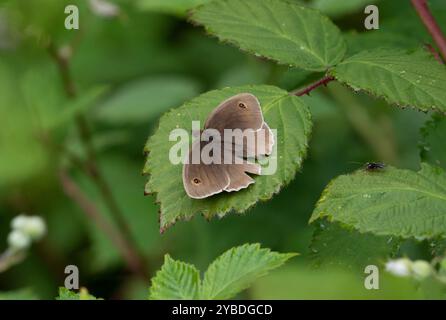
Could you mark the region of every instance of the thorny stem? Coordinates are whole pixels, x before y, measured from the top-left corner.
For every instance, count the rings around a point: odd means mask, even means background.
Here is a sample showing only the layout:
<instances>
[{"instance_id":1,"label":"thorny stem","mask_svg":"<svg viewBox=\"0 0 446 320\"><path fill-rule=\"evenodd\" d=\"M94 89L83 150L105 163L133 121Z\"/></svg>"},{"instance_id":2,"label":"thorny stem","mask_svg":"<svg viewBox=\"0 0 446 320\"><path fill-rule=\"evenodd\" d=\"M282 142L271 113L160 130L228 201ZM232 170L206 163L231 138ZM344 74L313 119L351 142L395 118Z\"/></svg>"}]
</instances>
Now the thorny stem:
<instances>
[{"instance_id":1,"label":"thorny stem","mask_svg":"<svg viewBox=\"0 0 446 320\"><path fill-rule=\"evenodd\" d=\"M76 122L79 133L87 154L87 158L86 172L91 178L98 188L118 227L124 236L122 238L125 243L125 248L131 251L131 255L135 258L130 265L129 260L127 261L132 269L142 275L146 275L146 266L143 258L139 253L136 244L130 245L130 243L133 239L130 228L127 223L116 201L108 184L98 168L97 163L96 154L92 142L92 136L86 118L81 114L76 117ZM69 57L65 56L60 53L51 41L48 46L48 51L58 66L59 70L67 96L72 99L76 97L76 89L70 73L69 61ZM84 210L86 206L81 206Z\"/></svg>"},{"instance_id":2,"label":"thorny stem","mask_svg":"<svg viewBox=\"0 0 446 320\"><path fill-rule=\"evenodd\" d=\"M444 60L446 61L446 39L441 30L435 19L430 11L426 0L411 0L414 7L425 26L431 35L437 46Z\"/></svg>"},{"instance_id":3,"label":"thorny stem","mask_svg":"<svg viewBox=\"0 0 446 320\"><path fill-rule=\"evenodd\" d=\"M326 86L327 84L336 79L332 76L327 75L317 81L303 88L295 90L289 93L292 95L301 96L302 96L306 94L309 95L310 92L318 87L322 85Z\"/></svg>"}]
</instances>

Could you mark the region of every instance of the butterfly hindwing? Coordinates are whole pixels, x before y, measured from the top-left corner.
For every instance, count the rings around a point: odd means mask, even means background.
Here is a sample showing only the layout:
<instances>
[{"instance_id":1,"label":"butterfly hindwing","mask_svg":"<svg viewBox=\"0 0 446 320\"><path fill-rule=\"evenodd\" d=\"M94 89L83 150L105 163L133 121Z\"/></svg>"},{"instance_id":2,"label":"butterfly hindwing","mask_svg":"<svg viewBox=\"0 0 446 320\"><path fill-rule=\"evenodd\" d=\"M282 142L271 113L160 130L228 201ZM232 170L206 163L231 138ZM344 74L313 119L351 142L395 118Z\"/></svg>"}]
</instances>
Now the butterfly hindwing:
<instances>
[{"instance_id":1,"label":"butterfly hindwing","mask_svg":"<svg viewBox=\"0 0 446 320\"><path fill-rule=\"evenodd\" d=\"M208 164L204 164L200 159L200 163L194 164L192 157L193 152L197 152L196 148L203 147L208 143L201 141L195 141L193 144L188 156L188 162L183 165L183 184L187 194L192 198L201 199L217 193L221 192L229 185L230 181L226 170L225 165L212 163Z\"/></svg>"}]
</instances>

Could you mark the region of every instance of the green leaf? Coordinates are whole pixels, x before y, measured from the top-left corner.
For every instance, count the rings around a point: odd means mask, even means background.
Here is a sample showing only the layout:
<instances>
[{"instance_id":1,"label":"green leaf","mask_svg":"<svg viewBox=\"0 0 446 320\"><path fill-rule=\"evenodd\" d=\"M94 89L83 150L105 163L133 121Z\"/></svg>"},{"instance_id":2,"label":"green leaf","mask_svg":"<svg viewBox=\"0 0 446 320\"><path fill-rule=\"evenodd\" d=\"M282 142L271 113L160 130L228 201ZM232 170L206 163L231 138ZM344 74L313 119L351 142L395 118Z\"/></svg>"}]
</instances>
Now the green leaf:
<instances>
[{"instance_id":1,"label":"green leaf","mask_svg":"<svg viewBox=\"0 0 446 320\"><path fill-rule=\"evenodd\" d=\"M420 50L410 53L397 49L376 49L361 52L347 59L335 67L331 72L338 80L347 84L355 90L364 90L372 94L385 99L390 103L403 107L410 106L423 111L436 110L446 113L446 67L438 63L430 53L425 50Z\"/></svg>"},{"instance_id":2,"label":"green leaf","mask_svg":"<svg viewBox=\"0 0 446 320\"><path fill-rule=\"evenodd\" d=\"M438 115L434 115L430 121L428 121L421 131L422 136L421 151L421 159L424 161L434 165L440 166L446 171L446 151L444 139L446 136L446 118Z\"/></svg>"},{"instance_id":3,"label":"green leaf","mask_svg":"<svg viewBox=\"0 0 446 320\"><path fill-rule=\"evenodd\" d=\"M59 290L59 296L55 298L57 299L55 300L79 300L79 294L68 289L64 287L60 287Z\"/></svg>"},{"instance_id":4,"label":"green leaf","mask_svg":"<svg viewBox=\"0 0 446 320\"><path fill-rule=\"evenodd\" d=\"M214 300L219 299L229 299L248 287L258 278L267 274L267 272L280 266L296 254L292 253L280 254L282 253L272 252L268 249L261 249L259 244L245 244L245 245L230 249L217 258L209 267L205 273L202 288L202 293L201 298Z\"/></svg>"},{"instance_id":5,"label":"green leaf","mask_svg":"<svg viewBox=\"0 0 446 320\"><path fill-rule=\"evenodd\" d=\"M23 96L20 76L10 63L0 62L0 117L2 121L0 128L0 188L4 188L10 191L13 184L20 183L28 179L35 177L45 169L47 165L48 157L41 143L38 139L41 135L35 114L29 108ZM50 94L48 98L50 102Z\"/></svg>"},{"instance_id":6,"label":"green leaf","mask_svg":"<svg viewBox=\"0 0 446 320\"><path fill-rule=\"evenodd\" d=\"M56 69L51 65L42 65L29 70L22 76L20 86L27 108L29 108L29 112L33 114L35 127L46 130L53 130L73 120L76 115L84 112L93 105L98 98L106 92L107 86L95 86L83 92L80 92L75 99L68 99L65 94L61 81Z\"/></svg>"},{"instance_id":7,"label":"green leaf","mask_svg":"<svg viewBox=\"0 0 446 320\"><path fill-rule=\"evenodd\" d=\"M313 236L312 241L310 246L311 250L311 258L312 262L315 267L328 267L332 266L345 268L363 273L366 266L373 264L377 265L387 260L387 258L395 253L398 247L399 241L391 236L378 236L368 233L360 233L351 228L341 226L339 223L331 223L326 221L322 221L318 224Z\"/></svg>"},{"instance_id":8,"label":"green leaf","mask_svg":"<svg viewBox=\"0 0 446 320\"><path fill-rule=\"evenodd\" d=\"M361 169L352 174L340 176L333 180L324 191L318 202L309 222L326 216L330 221L337 221L352 227L362 232L369 232L379 235L391 235L405 237L416 237L420 239L446 235L446 173L440 168L423 163L419 172L388 167L377 171L369 171Z\"/></svg>"},{"instance_id":9,"label":"green leaf","mask_svg":"<svg viewBox=\"0 0 446 320\"><path fill-rule=\"evenodd\" d=\"M136 5L140 10L158 12L162 13L166 13L175 15L182 16L186 15L187 10L209 1L210 0L167 0L169 1L163 0L137 0Z\"/></svg>"},{"instance_id":10,"label":"green leaf","mask_svg":"<svg viewBox=\"0 0 446 320\"><path fill-rule=\"evenodd\" d=\"M215 215L223 216L231 210L241 213L245 211L259 200L268 200L285 184L291 181L300 167L308 146L308 139L312 125L308 109L301 99L273 86L260 85L229 88L207 92L180 107L165 114L160 120L159 128L146 144L145 151L149 153L144 170L144 174L150 174L149 180L146 186L146 193L156 193L156 199L160 206L160 223L162 231L180 219L188 219L200 212L209 218ZM212 110L221 102L229 97L242 92L248 92L253 94L260 100L265 120L272 129L277 129L276 149L269 158L277 161L277 171L272 175L256 176L254 184L244 190L230 193L224 192L208 198L198 200L189 198L183 188L182 175L182 164L174 165L169 160L169 150L177 141L169 141L169 134L173 129L182 128L191 133L191 120L199 120L202 125Z\"/></svg>"},{"instance_id":11,"label":"green leaf","mask_svg":"<svg viewBox=\"0 0 446 320\"><path fill-rule=\"evenodd\" d=\"M261 1L253 0L222 0L208 3L194 10L191 17L194 22L204 26L209 33L214 34L221 40L231 43L245 51L272 59L280 63L315 71L323 71L340 62L344 55L346 48L345 42L338 28L325 16L321 15L318 11L283 1L265 0Z\"/></svg>"},{"instance_id":12,"label":"green leaf","mask_svg":"<svg viewBox=\"0 0 446 320\"><path fill-rule=\"evenodd\" d=\"M158 76L160 77L145 78L126 85L119 89L102 103L97 110L97 119L112 124L133 124L146 123L152 120L171 107L178 105L191 98L199 93L199 87L197 83L191 79L178 76Z\"/></svg>"},{"instance_id":13,"label":"green leaf","mask_svg":"<svg viewBox=\"0 0 446 320\"><path fill-rule=\"evenodd\" d=\"M152 280L152 284L150 290L149 299L154 300L174 300L181 299L186 300L197 299L199 294L200 284L200 275L198 270L193 265L178 261L172 259L169 255L165 255L164 263L161 269Z\"/></svg>"},{"instance_id":14,"label":"green leaf","mask_svg":"<svg viewBox=\"0 0 446 320\"><path fill-rule=\"evenodd\" d=\"M88 293L88 290L84 288L81 288L79 292L75 292L68 289L64 287L59 287L59 296L55 298L57 299L55 300L101 300Z\"/></svg>"},{"instance_id":15,"label":"green leaf","mask_svg":"<svg viewBox=\"0 0 446 320\"><path fill-rule=\"evenodd\" d=\"M193 265L174 260L168 255L165 256L165 260L161 269L152 280L152 284L150 290L149 299L156 300L187 299L227 299L231 298L249 286L258 278L268 273L267 272L280 266L296 254L292 253L280 254L282 253L272 252L268 249L262 249L259 244L247 244L233 248L227 251L220 256L210 265L205 273L203 282L201 281L199 272Z\"/></svg>"}]
</instances>

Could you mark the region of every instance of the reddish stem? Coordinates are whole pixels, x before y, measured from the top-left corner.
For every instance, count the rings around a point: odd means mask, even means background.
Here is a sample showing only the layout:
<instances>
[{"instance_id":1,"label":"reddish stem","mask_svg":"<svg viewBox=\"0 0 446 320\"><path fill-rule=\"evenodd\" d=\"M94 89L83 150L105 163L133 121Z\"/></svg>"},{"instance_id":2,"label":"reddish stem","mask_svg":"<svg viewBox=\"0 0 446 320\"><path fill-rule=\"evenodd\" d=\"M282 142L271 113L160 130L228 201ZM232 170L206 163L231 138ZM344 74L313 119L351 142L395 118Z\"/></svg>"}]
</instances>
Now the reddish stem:
<instances>
[{"instance_id":1,"label":"reddish stem","mask_svg":"<svg viewBox=\"0 0 446 320\"><path fill-rule=\"evenodd\" d=\"M426 49L430 51L428 52L431 52L433 56L440 64L444 64L444 62L441 58L437 50L430 44L425 44Z\"/></svg>"},{"instance_id":2,"label":"reddish stem","mask_svg":"<svg viewBox=\"0 0 446 320\"><path fill-rule=\"evenodd\" d=\"M66 171L61 170L59 174L59 179L66 195L76 203L91 220L95 222L98 227L109 237L116 247L132 271L139 274L144 278L148 276L139 258L125 238L115 228L115 227L106 220L103 215L92 201L88 198L71 178Z\"/></svg>"},{"instance_id":3,"label":"reddish stem","mask_svg":"<svg viewBox=\"0 0 446 320\"><path fill-rule=\"evenodd\" d=\"M131 251L130 256L136 260L137 268L146 270L146 261L139 251L136 243L132 235L130 227L121 211L109 185L102 173L101 173L97 164L96 154L92 144L92 136L86 118L81 114L76 117L76 122L79 132L81 140L86 150L87 158L86 166L82 166L98 188L114 219L116 220L118 229L123 235L122 239L125 243L126 249ZM51 56L57 64L64 86L65 91L67 96L72 99L77 97L76 88L70 72L69 56L62 55L51 40L48 45L48 50ZM85 210L89 206L80 206ZM127 259L129 263L135 262ZM132 266L131 270L136 270Z\"/></svg>"},{"instance_id":4,"label":"reddish stem","mask_svg":"<svg viewBox=\"0 0 446 320\"><path fill-rule=\"evenodd\" d=\"M427 0L411 0L414 7L425 26L431 35L437 46L444 60L446 60L446 39L441 30L435 19L431 13L427 4Z\"/></svg>"},{"instance_id":5,"label":"reddish stem","mask_svg":"<svg viewBox=\"0 0 446 320\"><path fill-rule=\"evenodd\" d=\"M309 95L310 92L316 88L322 85L326 86L326 84L336 79L332 76L328 76L328 75L311 84L304 88L295 90L290 93L291 95L302 96L306 94Z\"/></svg>"}]
</instances>

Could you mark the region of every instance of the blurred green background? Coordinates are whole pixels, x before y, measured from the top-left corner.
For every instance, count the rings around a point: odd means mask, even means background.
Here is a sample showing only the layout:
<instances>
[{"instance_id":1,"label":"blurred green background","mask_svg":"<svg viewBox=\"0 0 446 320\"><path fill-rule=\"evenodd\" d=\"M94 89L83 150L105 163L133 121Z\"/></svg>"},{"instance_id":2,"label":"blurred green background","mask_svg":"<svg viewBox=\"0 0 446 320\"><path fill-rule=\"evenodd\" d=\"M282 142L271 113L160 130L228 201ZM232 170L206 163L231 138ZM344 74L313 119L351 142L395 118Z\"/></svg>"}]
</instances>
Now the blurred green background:
<instances>
[{"instance_id":1,"label":"blurred green background","mask_svg":"<svg viewBox=\"0 0 446 320\"><path fill-rule=\"evenodd\" d=\"M313 116L314 126L308 157L294 181L268 202L260 203L243 215L231 214L224 218L207 221L200 215L187 222L179 222L160 236L158 221L158 209L153 196L143 196L145 178L141 174L144 161L142 150L146 140L156 129L159 115L208 90L227 86L266 83L292 90L315 80L319 75L285 67L245 54L206 35L204 30L188 23L185 10L206 0L159 0L111 1L120 11L111 16L87 0L0 0L0 252L7 248L6 239L13 217L22 213L42 216L48 224L47 236L32 247L23 262L0 274L0 292L18 291L28 297L53 299L64 280L65 265L73 264L79 267L81 284L96 296L115 299L146 298L151 276L160 268L165 252L177 259L196 264L201 271L217 256L231 247L248 242L257 242L276 251L302 253L284 267L257 281L241 298L424 298L417 285L409 280L389 277L382 272L382 290L370 291L363 289L363 265L352 262L356 253L338 257L336 263L316 265L313 258L315 249L309 248L316 227L308 225L309 216L324 187L336 176L355 170L367 161L382 161L403 168L417 169L419 164L419 130L431 116L410 109L402 110L366 95L354 92L334 83L305 97ZM380 11L380 30L364 30L364 6L374 1L324 1L304 2L317 7L330 16L346 35L350 52L381 46L415 48L431 41L408 0L377 1ZM70 159L67 153L83 160L87 157L76 124L79 114L86 120L99 167L130 227L132 240L147 262L145 277L128 270L119 252L104 232L63 191L59 177L60 170L65 170L112 224L116 223L97 187ZM49 45L67 58L76 93L75 100L67 97L57 63L48 50ZM398 253L413 258L430 259L429 244L405 241ZM76 4L80 11L80 30L66 30L64 9L67 4ZM446 30L446 7L443 0L431 1L434 14Z\"/></svg>"}]
</instances>

